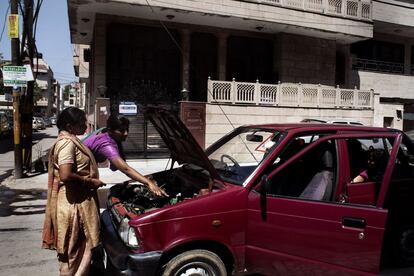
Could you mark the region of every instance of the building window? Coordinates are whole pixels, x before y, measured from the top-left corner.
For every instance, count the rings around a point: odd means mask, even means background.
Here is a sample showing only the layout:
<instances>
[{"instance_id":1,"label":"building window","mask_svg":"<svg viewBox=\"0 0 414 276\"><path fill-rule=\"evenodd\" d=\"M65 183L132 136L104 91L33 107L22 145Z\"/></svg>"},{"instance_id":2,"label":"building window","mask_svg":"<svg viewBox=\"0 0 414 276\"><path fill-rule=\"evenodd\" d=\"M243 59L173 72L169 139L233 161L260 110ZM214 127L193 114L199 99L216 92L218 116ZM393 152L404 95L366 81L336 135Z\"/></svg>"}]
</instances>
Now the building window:
<instances>
[{"instance_id":1,"label":"building window","mask_svg":"<svg viewBox=\"0 0 414 276\"><path fill-rule=\"evenodd\" d=\"M375 71L395 73L404 73L404 62L405 46L402 44L380 41L377 41L370 39L372 40L363 41L355 43L351 45L351 53L356 55L357 59L353 62L353 69L359 69L369 71Z\"/></svg>"}]
</instances>

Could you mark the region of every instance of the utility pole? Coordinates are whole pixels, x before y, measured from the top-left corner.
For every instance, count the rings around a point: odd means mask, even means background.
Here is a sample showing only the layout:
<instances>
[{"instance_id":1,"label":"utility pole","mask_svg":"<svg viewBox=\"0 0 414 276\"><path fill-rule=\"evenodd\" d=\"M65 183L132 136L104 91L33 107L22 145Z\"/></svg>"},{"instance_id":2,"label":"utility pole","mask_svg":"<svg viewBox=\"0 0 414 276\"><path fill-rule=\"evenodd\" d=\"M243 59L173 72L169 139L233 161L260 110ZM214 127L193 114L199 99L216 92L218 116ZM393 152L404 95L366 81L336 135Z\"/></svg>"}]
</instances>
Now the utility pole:
<instances>
[{"instance_id":1,"label":"utility pole","mask_svg":"<svg viewBox=\"0 0 414 276\"><path fill-rule=\"evenodd\" d=\"M22 115L21 119L22 129L22 146L23 166L26 172L30 172L32 163L32 130L33 108L33 99L34 81L28 81L25 96L23 97L22 108ZM24 0L24 14L25 16L23 24L26 35L27 47L27 52L30 63L31 68L33 68L34 50L33 25L33 0Z\"/></svg>"},{"instance_id":2,"label":"utility pole","mask_svg":"<svg viewBox=\"0 0 414 276\"><path fill-rule=\"evenodd\" d=\"M13 110L14 132L14 177L18 179L23 177L22 170L22 150L20 138L21 136L20 113L20 92L17 87L13 87L13 94L12 92L13 100ZM16 66L20 65L19 38L11 38L11 51L12 65ZM18 14L18 5L17 0L10 0L11 14Z\"/></svg>"}]
</instances>

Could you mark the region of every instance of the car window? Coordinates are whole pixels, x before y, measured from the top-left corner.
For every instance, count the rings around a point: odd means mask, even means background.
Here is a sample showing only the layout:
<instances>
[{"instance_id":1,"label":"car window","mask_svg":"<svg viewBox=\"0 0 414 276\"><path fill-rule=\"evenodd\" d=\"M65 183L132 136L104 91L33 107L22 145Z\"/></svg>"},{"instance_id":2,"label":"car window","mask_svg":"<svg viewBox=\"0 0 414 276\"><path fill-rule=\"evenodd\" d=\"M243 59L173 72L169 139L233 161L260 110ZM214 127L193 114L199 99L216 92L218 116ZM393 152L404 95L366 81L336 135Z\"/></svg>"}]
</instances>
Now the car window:
<instances>
[{"instance_id":1,"label":"car window","mask_svg":"<svg viewBox=\"0 0 414 276\"><path fill-rule=\"evenodd\" d=\"M274 175L270 174L267 187L267 196L277 196L290 197L308 200L331 201L333 196L336 185L337 173L337 160L336 147L333 140L328 140L316 146L300 156L287 166Z\"/></svg>"},{"instance_id":2,"label":"car window","mask_svg":"<svg viewBox=\"0 0 414 276\"><path fill-rule=\"evenodd\" d=\"M275 159L273 168L277 166L279 166L288 160L294 155L311 144L327 134L328 133L308 133L304 134L300 134L292 138L291 140L288 144L281 152L279 156Z\"/></svg>"},{"instance_id":3,"label":"car window","mask_svg":"<svg viewBox=\"0 0 414 276\"><path fill-rule=\"evenodd\" d=\"M387 138L380 138L366 138L360 139L354 138L350 139L346 139L346 147L347 145L349 167L347 183L343 188L342 194L338 197L338 201L344 203L376 206L378 195L380 190L384 174L388 163L392 142Z\"/></svg>"},{"instance_id":4,"label":"car window","mask_svg":"<svg viewBox=\"0 0 414 276\"><path fill-rule=\"evenodd\" d=\"M400 144L394 166L392 177L393 180L398 179L413 178L414 176L414 152L412 144L408 141L404 141Z\"/></svg>"},{"instance_id":5,"label":"car window","mask_svg":"<svg viewBox=\"0 0 414 276\"><path fill-rule=\"evenodd\" d=\"M236 133L219 147L210 153L208 157L215 168L223 179L235 184L242 185L246 178L251 174L267 155L278 143L279 132L274 130L266 130L251 128L245 128L240 133Z\"/></svg>"}]
</instances>

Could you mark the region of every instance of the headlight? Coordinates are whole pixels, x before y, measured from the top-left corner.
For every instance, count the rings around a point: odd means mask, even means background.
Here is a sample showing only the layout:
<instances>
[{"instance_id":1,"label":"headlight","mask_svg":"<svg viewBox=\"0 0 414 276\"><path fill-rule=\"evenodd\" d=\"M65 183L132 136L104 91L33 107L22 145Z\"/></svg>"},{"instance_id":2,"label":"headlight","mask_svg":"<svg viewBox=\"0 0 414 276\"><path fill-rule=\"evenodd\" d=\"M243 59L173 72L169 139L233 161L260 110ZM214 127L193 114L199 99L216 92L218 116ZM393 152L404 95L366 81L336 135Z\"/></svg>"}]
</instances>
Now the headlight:
<instances>
[{"instance_id":1,"label":"headlight","mask_svg":"<svg viewBox=\"0 0 414 276\"><path fill-rule=\"evenodd\" d=\"M119 226L118 231L119 234L122 240L127 246L135 248L139 247L139 241L134 228L132 228L129 224L129 219L127 218L123 218Z\"/></svg>"}]
</instances>

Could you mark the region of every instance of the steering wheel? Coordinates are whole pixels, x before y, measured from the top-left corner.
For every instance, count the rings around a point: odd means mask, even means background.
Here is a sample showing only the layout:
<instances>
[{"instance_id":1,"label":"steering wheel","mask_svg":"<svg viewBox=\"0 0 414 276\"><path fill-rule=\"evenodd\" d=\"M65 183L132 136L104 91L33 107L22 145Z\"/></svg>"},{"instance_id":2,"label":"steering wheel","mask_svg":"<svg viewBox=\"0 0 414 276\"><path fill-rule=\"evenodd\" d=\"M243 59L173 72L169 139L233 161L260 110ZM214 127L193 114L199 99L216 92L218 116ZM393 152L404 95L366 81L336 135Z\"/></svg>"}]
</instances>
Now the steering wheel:
<instances>
[{"instance_id":1,"label":"steering wheel","mask_svg":"<svg viewBox=\"0 0 414 276\"><path fill-rule=\"evenodd\" d=\"M226 154L224 154L220 157L221 161L221 162L225 163L224 160L226 158L230 160L234 165L235 168L239 168L240 166L238 162L232 157Z\"/></svg>"}]
</instances>

